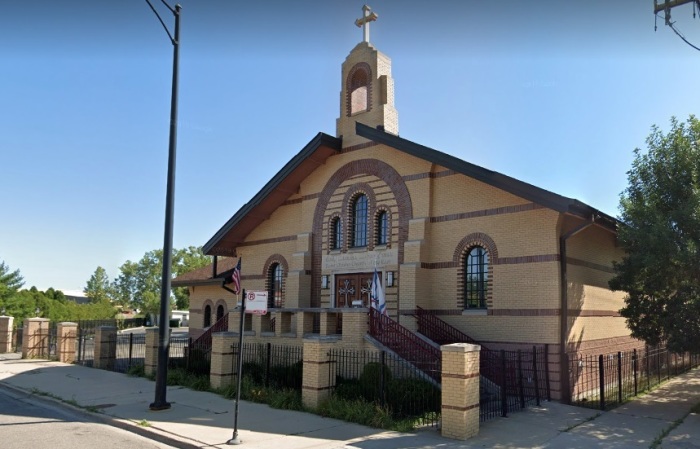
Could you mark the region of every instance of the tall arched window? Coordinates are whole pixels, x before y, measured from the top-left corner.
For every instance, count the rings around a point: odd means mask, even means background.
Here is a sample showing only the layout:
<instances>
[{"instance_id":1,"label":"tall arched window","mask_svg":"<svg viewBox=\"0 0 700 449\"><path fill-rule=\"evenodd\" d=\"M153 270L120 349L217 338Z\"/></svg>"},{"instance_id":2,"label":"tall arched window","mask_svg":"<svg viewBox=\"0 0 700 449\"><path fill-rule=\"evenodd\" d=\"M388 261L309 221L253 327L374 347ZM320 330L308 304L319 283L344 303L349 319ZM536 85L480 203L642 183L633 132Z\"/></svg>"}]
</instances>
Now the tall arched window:
<instances>
[{"instance_id":1,"label":"tall arched window","mask_svg":"<svg viewBox=\"0 0 700 449\"><path fill-rule=\"evenodd\" d=\"M340 217L335 217L331 222L331 232L330 245L331 249L342 249L342 223Z\"/></svg>"},{"instance_id":2,"label":"tall arched window","mask_svg":"<svg viewBox=\"0 0 700 449\"><path fill-rule=\"evenodd\" d=\"M279 263L275 263L270 267L269 274L268 306L268 308L282 307L282 279L283 275L282 271L282 267Z\"/></svg>"},{"instance_id":3,"label":"tall arched window","mask_svg":"<svg viewBox=\"0 0 700 449\"><path fill-rule=\"evenodd\" d=\"M383 210L378 213L376 221L376 228L377 232L376 245L386 245L389 239L388 234L389 229L388 224L388 212Z\"/></svg>"},{"instance_id":4,"label":"tall arched window","mask_svg":"<svg viewBox=\"0 0 700 449\"><path fill-rule=\"evenodd\" d=\"M202 327L210 327L211 325L212 310L210 305L206 305L204 309L204 326Z\"/></svg>"},{"instance_id":5,"label":"tall arched window","mask_svg":"<svg viewBox=\"0 0 700 449\"><path fill-rule=\"evenodd\" d=\"M488 289L488 254L485 249L479 246L475 246L469 250L465 258L465 279L464 283L465 287L464 295L465 303L465 308L469 309L480 308L486 308L486 301Z\"/></svg>"},{"instance_id":6,"label":"tall arched window","mask_svg":"<svg viewBox=\"0 0 700 449\"><path fill-rule=\"evenodd\" d=\"M361 194L354 201L352 209L352 228L353 232L352 239L353 247L363 247L367 246L367 214L368 206L367 195Z\"/></svg>"},{"instance_id":7,"label":"tall arched window","mask_svg":"<svg viewBox=\"0 0 700 449\"><path fill-rule=\"evenodd\" d=\"M225 311L224 312L224 307L223 305L219 305L217 308L216 313L216 322L217 322L223 318Z\"/></svg>"}]
</instances>

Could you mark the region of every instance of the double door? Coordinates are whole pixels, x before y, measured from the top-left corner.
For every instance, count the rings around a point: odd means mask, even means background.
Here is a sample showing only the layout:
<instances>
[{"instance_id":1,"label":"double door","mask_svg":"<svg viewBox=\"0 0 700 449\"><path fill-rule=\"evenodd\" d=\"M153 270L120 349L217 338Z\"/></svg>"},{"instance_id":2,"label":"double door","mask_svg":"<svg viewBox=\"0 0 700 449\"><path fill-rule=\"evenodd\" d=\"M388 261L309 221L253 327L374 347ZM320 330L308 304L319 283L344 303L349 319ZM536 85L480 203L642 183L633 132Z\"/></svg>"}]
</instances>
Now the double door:
<instances>
[{"instance_id":1,"label":"double door","mask_svg":"<svg viewBox=\"0 0 700 449\"><path fill-rule=\"evenodd\" d=\"M370 299L373 276L373 272L367 273L356 273L335 275L335 301L336 307L370 307Z\"/></svg>"}]
</instances>

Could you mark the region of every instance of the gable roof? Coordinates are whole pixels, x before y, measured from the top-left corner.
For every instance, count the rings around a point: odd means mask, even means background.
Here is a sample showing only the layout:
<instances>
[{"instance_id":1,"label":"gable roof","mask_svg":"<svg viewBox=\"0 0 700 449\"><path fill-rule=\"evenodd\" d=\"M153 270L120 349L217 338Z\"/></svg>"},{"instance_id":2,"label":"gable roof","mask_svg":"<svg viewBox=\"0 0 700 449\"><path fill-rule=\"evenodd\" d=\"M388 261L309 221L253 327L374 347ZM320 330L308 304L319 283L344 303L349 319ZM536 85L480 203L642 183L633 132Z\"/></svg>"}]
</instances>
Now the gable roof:
<instances>
[{"instance_id":1,"label":"gable roof","mask_svg":"<svg viewBox=\"0 0 700 449\"><path fill-rule=\"evenodd\" d=\"M229 248L241 243L252 230L271 215L287 198L298 191L299 186L305 177L319 166L324 164L328 157L334 154L339 153L342 147L342 140L324 133L318 133L309 143L280 170L249 202L243 205L203 247L204 254L211 255L235 255Z\"/></svg>"},{"instance_id":2,"label":"gable roof","mask_svg":"<svg viewBox=\"0 0 700 449\"><path fill-rule=\"evenodd\" d=\"M214 276L213 269L213 264L179 275L171 281L171 285L175 287L205 285L222 285L224 280L232 275L234 269L237 263L237 259L230 257L217 260L217 272Z\"/></svg>"},{"instance_id":3,"label":"gable roof","mask_svg":"<svg viewBox=\"0 0 700 449\"><path fill-rule=\"evenodd\" d=\"M235 255L231 249L244 241L246 236L257 226L271 215L273 211L297 191L300 184L311 171L324 163L327 158L334 154L339 153L342 147L343 140L320 132L295 156L247 203L239 209L203 247L203 253L210 255ZM618 223L616 219L580 201L562 196L519 180L465 161L455 157L386 132L357 122L356 127L357 135L447 168L555 211L587 219L595 218L597 224L601 225L614 232Z\"/></svg>"}]
</instances>

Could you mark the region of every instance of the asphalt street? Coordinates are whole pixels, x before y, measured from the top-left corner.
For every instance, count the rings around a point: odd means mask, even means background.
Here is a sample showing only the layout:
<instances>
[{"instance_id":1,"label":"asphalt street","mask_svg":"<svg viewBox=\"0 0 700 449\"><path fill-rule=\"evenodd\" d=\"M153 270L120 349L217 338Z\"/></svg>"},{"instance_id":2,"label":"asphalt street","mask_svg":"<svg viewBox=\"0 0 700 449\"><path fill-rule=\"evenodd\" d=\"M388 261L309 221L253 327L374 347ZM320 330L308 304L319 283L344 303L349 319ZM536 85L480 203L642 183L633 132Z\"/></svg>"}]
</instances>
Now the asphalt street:
<instances>
[{"instance_id":1,"label":"asphalt street","mask_svg":"<svg viewBox=\"0 0 700 449\"><path fill-rule=\"evenodd\" d=\"M171 447L118 428L91 421L88 415L49 403L27 393L17 393L0 387L0 446L4 449L39 449L43 448L62 449L98 448L103 449L122 448L137 449L170 449Z\"/></svg>"}]
</instances>

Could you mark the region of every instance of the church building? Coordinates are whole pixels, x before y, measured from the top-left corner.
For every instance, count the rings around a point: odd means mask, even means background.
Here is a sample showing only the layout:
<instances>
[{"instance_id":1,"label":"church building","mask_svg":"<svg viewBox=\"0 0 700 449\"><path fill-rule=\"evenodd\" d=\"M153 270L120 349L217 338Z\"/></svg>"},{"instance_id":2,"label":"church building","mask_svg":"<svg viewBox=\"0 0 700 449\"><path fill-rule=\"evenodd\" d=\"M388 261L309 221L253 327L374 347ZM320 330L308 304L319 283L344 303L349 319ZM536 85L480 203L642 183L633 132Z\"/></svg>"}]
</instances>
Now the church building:
<instances>
[{"instance_id":1,"label":"church building","mask_svg":"<svg viewBox=\"0 0 700 449\"><path fill-rule=\"evenodd\" d=\"M432 314L488 348L522 349L546 345L554 386L569 352L600 353L637 346L620 315L624 294L607 288L613 272L612 261L621 259L622 251L616 244L617 221L594 207L476 165L410 140L411 130L399 135L399 115L394 105L395 89L390 58L369 43L369 24L378 17L365 6L363 18L355 23L363 27L364 39L353 48L341 66L339 115L334 135L318 132L301 150L290 149L291 159L209 239L202 249L213 258L213 265L174 278L172 286L187 286L190 291L190 334L195 339L235 309L237 297L222 287L241 258L241 284L244 289L268 291L269 312L258 337L300 338L319 331L319 317L310 323L300 317L305 313L331 312L338 316L369 311L373 276L376 269L382 284L389 318L416 333L416 311ZM347 323L334 329L340 335L350 331ZM228 322L229 330L238 330L238 322ZM251 317L246 317L246 329L252 329Z\"/></svg>"}]
</instances>

